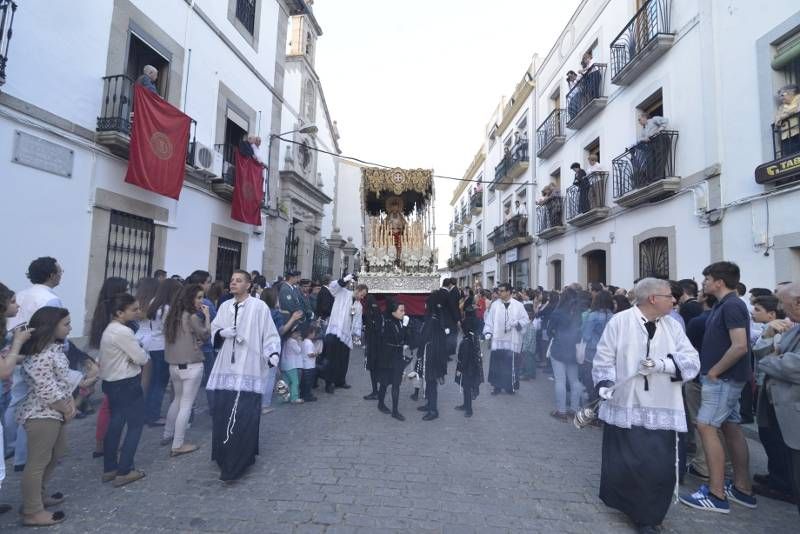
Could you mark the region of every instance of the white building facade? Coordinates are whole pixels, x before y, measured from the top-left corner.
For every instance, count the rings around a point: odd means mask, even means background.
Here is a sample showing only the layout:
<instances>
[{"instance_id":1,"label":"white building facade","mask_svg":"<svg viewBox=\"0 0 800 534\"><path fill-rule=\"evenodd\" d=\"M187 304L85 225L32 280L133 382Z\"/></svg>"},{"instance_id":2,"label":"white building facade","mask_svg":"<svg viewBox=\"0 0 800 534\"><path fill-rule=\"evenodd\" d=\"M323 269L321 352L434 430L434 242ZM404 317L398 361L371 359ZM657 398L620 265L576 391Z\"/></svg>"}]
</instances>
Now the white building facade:
<instances>
[{"instance_id":1,"label":"white building facade","mask_svg":"<svg viewBox=\"0 0 800 534\"><path fill-rule=\"evenodd\" d=\"M800 70L800 14L795 3L783 1L765 3L680 0L585 0L581 4L536 72L531 135L531 165L539 199L533 211L531 287L559 288L571 282L599 282L628 287L641 276L702 279L701 272L708 263L725 259L739 263L746 285L766 287L800 276L800 219L790 211L800 200L800 165L795 141L800 139L789 121L778 123L774 133L777 90L798 81ZM576 84L567 81L569 70L580 76ZM541 190L551 183L557 194L545 195ZM497 267L484 262L484 274ZM580 63L588 51L592 60Z\"/></svg>"},{"instance_id":2,"label":"white building facade","mask_svg":"<svg viewBox=\"0 0 800 534\"><path fill-rule=\"evenodd\" d=\"M268 217L260 227L232 220L233 150L244 133L258 134L266 140L287 124L303 123L303 117L285 100L286 44L290 17L311 13L303 0L200 0L168 2L129 0L68 3L27 0L17 7L4 85L0 86L0 168L7 220L1 233L7 249L0 267L0 280L17 291L29 285L24 274L30 261L39 256L56 256L66 273L57 291L71 311L77 335L93 308L99 286L109 276L122 276L132 283L158 269L185 276L195 269L207 269L217 280L227 280L233 268L262 269L270 255L265 236L270 230ZM161 96L193 119L183 188L177 201L125 183L131 119L132 84L148 63L160 71L156 85ZM279 146L274 142L270 156L264 142L261 158L277 161ZM277 168L271 174L271 194L277 188Z\"/></svg>"}]
</instances>

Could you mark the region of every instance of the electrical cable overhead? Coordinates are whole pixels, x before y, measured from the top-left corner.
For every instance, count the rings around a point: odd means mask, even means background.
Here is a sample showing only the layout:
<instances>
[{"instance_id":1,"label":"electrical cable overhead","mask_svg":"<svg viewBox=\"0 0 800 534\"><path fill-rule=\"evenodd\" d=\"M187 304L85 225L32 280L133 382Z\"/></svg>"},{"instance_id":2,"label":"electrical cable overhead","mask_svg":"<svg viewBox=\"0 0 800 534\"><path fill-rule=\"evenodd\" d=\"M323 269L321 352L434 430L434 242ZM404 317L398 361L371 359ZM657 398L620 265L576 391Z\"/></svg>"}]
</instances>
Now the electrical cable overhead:
<instances>
[{"instance_id":1,"label":"electrical cable overhead","mask_svg":"<svg viewBox=\"0 0 800 534\"><path fill-rule=\"evenodd\" d=\"M335 153L319 148L310 146L301 142L277 136L275 138L288 143L305 146L309 149L336 157L340 159L356 162L364 165L389 169L399 167L372 162L371 162L354 157ZM487 184L491 182L483 180L460 178L443 175L433 174L432 177L462 182L485 183ZM523 182L514 185L536 185L536 182Z\"/></svg>"}]
</instances>

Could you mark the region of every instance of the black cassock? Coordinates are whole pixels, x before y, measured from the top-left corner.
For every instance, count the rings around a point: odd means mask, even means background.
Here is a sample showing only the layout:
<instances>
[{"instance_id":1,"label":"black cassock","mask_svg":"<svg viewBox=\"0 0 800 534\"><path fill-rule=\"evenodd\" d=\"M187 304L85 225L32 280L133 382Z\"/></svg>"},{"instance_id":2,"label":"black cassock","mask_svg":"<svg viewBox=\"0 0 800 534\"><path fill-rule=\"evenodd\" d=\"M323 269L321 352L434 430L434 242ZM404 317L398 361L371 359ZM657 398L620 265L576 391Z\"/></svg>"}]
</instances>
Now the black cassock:
<instances>
[{"instance_id":1,"label":"black cassock","mask_svg":"<svg viewBox=\"0 0 800 534\"><path fill-rule=\"evenodd\" d=\"M628 429L606 424L603 431L600 495L601 500L608 506L619 510L627 515L638 525L655 526L661 524L668 511L675 488L677 472L676 459L676 448L677 432L670 430L652 430L634 426Z\"/></svg>"},{"instance_id":2,"label":"black cassock","mask_svg":"<svg viewBox=\"0 0 800 534\"><path fill-rule=\"evenodd\" d=\"M456 367L455 382L460 385L463 389L471 391L471 398L474 399L478 396L479 386L484 382L483 363L479 340L477 334L471 333L463 337L458 349L457 363Z\"/></svg>"},{"instance_id":3,"label":"black cassock","mask_svg":"<svg viewBox=\"0 0 800 534\"><path fill-rule=\"evenodd\" d=\"M231 481L240 478L247 468L255 463L255 458L259 451L259 434L261 403L261 394L245 391L215 390L214 395L215 408L212 421L213 428L212 437L212 461L216 461L221 471L220 480Z\"/></svg>"}]
</instances>

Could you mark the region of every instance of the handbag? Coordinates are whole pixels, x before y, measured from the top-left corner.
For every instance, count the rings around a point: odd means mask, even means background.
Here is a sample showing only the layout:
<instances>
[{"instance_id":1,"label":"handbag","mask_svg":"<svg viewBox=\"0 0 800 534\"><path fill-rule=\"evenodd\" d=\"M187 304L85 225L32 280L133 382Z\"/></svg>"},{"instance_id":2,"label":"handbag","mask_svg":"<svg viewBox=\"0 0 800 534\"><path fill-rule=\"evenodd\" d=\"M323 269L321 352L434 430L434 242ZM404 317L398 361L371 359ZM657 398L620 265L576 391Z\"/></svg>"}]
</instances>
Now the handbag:
<instances>
[{"instance_id":1,"label":"handbag","mask_svg":"<svg viewBox=\"0 0 800 534\"><path fill-rule=\"evenodd\" d=\"M586 342L582 340L576 346L576 361L578 365L582 365L584 363L586 355Z\"/></svg>"}]
</instances>

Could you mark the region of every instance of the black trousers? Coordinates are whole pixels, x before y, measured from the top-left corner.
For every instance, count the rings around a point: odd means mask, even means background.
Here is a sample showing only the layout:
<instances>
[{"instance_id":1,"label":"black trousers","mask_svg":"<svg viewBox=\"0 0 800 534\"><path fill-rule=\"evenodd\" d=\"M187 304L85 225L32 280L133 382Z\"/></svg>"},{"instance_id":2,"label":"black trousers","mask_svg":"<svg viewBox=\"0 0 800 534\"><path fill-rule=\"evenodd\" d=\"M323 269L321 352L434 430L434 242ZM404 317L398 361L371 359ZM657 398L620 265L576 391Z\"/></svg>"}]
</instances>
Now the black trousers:
<instances>
[{"instance_id":1,"label":"black trousers","mask_svg":"<svg viewBox=\"0 0 800 534\"><path fill-rule=\"evenodd\" d=\"M395 364L393 368L380 370L382 374L380 382L380 386L378 391L379 405L385 405L385 396L389 385L393 386L391 395L392 401L392 410L395 414L398 411L399 391L402 380L404 370L404 366L400 366L399 364Z\"/></svg>"},{"instance_id":2,"label":"black trousers","mask_svg":"<svg viewBox=\"0 0 800 534\"><path fill-rule=\"evenodd\" d=\"M300 398L305 400L312 397L312 387L316 379L316 375L317 373L316 369L301 369L300 390Z\"/></svg>"},{"instance_id":3,"label":"black trousers","mask_svg":"<svg viewBox=\"0 0 800 534\"><path fill-rule=\"evenodd\" d=\"M768 486L772 489L786 493L792 493L792 451L785 443L778 423L773 405L767 402L767 426L758 426L759 437L767 455L768 461Z\"/></svg>"},{"instance_id":4,"label":"black trousers","mask_svg":"<svg viewBox=\"0 0 800 534\"><path fill-rule=\"evenodd\" d=\"M374 369L369 371L372 389L372 393L377 393L378 391L379 377L379 373L377 369Z\"/></svg>"},{"instance_id":5,"label":"black trousers","mask_svg":"<svg viewBox=\"0 0 800 534\"><path fill-rule=\"evenodd\" d=\"M438 381L435 379L426 379L425 384L426 387L425 394L427 401L427 405L428 411L438 411Z\"/></svg>"},{"instance_id":6,"label":"black trousers","mask_svg":"<svg viewBox=\"0 0 800 534\"><path fill-rule=\"evenodd\" d=\"M338 387L341 387L346 384L346 375L349 365L349 357L350 349L336 336L332 334L327 334L324 340L324 357L329 361L325 377L326 384L332 384Z\"/></svg>"},{"instance_id":7,"label":"black trousers","mask_svg":"<svg viewBox=\"0 0 800 534\"><path fill-rule=\"evenodd\" d=\"M472 412L472 391L471 386L467 385L468 386L462 386L463 392L463 405L465 409L465 412L470 413Z\"/></svg>"}]
</instances>

